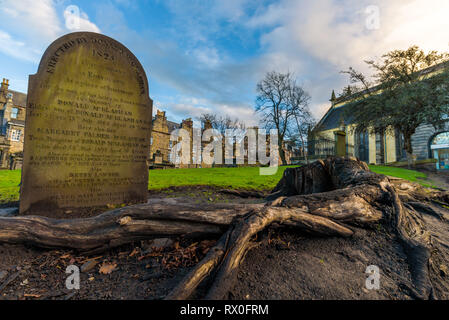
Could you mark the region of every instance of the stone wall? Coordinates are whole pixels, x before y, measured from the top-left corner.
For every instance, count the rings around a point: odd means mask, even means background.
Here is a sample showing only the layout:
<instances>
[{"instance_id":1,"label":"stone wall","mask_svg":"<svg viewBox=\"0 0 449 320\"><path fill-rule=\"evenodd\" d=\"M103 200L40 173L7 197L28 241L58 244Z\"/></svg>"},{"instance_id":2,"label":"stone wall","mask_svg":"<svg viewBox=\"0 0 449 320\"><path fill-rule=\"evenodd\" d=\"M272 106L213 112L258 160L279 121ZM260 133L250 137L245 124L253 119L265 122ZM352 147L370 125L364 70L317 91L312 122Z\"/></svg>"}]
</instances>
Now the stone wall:
<instances>
[{"instance_id":1,"label":"stone wall","mask_svg":"<svg viewBox=\"0 0 449 320\"><path fill-rule=\"evenodd\" d=\"M165 115L165 112L157 110L156 116L153 120L152 134L150 152L150 161L158 162L158 163L167 162L169 161L169 156L170 150L169 146L170 134L167 124L167 119ZM159 161L159 157L155 156L160 153L162 158L160 162Z\"/></svg>"}]
</instances>

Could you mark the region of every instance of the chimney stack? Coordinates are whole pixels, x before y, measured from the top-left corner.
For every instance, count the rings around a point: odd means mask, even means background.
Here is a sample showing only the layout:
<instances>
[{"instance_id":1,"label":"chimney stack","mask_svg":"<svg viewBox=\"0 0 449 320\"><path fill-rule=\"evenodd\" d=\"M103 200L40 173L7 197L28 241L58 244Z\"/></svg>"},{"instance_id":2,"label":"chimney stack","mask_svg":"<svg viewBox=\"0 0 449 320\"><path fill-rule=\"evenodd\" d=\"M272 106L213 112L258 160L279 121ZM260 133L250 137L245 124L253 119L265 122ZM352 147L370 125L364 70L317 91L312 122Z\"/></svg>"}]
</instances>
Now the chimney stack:
<instances>
[{"instance_id":1,"label":"chimney stack","mask_svg":"<svg viewBox=\"0 0 449 320\"><path fill-rule=\"evenodd\" d=\"M164 121L166 118L165 111L163 111L157 110L157 112L156 117L158 118L162 118Z\"/></svg>"},{"instance_id":2,"label":"chimney stack","mask_svg":"<svg viewBox=\"0 0 449 320\"><path fill-rule=\"evenodd\" d=\"M186 118L188 119L182 120L182 128L192 128L193 126L193 122L191 118Z\"/></svg>"},{"instance_id":3,"label":"chimney stack","mask_svg":"<svg viewBox=\"0 0 449 320\"><path fill-rule=\"evenodd\" d=\"M6 94L8 90L9 84L9 80L4 78L3 79L3 80L1 84L1 90L0 88L1 93Z\"/></svg>"}]
</instances>

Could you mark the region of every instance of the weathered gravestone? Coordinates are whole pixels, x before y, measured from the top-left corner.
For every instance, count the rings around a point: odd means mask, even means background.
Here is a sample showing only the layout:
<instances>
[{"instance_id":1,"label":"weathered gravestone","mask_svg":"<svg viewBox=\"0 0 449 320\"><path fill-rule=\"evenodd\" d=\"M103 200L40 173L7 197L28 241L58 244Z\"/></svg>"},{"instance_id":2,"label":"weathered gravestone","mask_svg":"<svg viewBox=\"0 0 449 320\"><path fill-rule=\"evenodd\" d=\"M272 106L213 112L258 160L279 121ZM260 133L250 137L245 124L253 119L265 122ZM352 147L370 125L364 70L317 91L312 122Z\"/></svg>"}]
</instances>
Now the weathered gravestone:
<instances>
[{"instance_id":1,"label":"weathered gravestone","mask_svg":"<svg viewBox=\"0 0 449 320\"><path fill-rule=\"evenodd\" d=\"M152 101L149 97L147 77L137 58L122 44L104 35L87 32L78 32L63 36L50 45L42 57L37 74L30 76L28 93L24 153L20 202L20 212L34 209L57 208L77 208L110 204L143 202L147 199L148 175L147 158L149 153L152 116Z\"/></svg>"}]
</instances>

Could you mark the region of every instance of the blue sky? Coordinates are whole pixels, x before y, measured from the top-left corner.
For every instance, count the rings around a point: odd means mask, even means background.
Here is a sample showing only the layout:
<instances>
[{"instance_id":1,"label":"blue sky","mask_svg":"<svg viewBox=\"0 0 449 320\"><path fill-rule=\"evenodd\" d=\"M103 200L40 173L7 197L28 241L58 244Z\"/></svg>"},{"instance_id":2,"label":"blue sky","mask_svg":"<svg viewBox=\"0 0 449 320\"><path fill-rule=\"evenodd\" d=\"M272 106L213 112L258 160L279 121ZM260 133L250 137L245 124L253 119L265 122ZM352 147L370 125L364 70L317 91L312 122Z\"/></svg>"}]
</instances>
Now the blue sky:
<instances>
[{"instance_id":1,"label":"blue sky","mask_svg":"<svg viewBox=\"0 0 449 320\"><path fill-rule=\"evenodd\" d=\"M150 95L158 109L166 110L169 120L179 121L189 116L195 119L202 113L209 112L236 117L250 124L257 124L257 115L253 112L256 84L268 70L292 71L312 97L311 110L318 119L327 110L332 89L339 93L348 80L338 72L351 66L368 72L362 60L377 57L391 49L404 49L415 43L427 50L448 51L449 37L449 1L445 0L260 0L99 0L95 1L37 0L0 0L0 77L10 79L11 89L26 92L28 75L36 72L41 55L50 43L63 34L79 30L100 32L116 39L128 47L140 60L149 78ZM80 22L76 28L70 25L70 6L76 6L80 13Z\"/></svg>"}]
</instances>

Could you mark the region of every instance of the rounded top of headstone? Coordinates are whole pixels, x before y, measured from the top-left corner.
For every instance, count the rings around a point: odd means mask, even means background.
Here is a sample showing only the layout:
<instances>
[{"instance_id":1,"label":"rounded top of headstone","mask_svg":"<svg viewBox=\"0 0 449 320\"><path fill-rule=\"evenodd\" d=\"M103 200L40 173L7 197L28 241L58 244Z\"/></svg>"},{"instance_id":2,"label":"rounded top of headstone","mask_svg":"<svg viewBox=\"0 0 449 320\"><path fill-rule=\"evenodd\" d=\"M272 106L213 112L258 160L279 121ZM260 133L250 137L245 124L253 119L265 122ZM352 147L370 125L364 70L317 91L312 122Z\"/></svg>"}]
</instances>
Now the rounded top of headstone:
<instances>
[{"instance_id":1,"label":"rounded top of headstone","mask_svg":"<svg viewBox=\"0 0 449 320\"><path fill-rule=\"evenodd\" d=\"M95 54L99 55L106 59L115 59L127 62L130 66L132 68L136 69L137 73L141 75L141 79L146 94L149 95L147 76L141 64L134 54L124 45L114 39L102 34L91 32L74 32L65 35L57 39L52 43L51 43L42 56L38 69L38 74L47 73L53 73L58 66L58 57L66 52L73 50L80 46L96 48Z\"/></svg>"}]
</instances>

